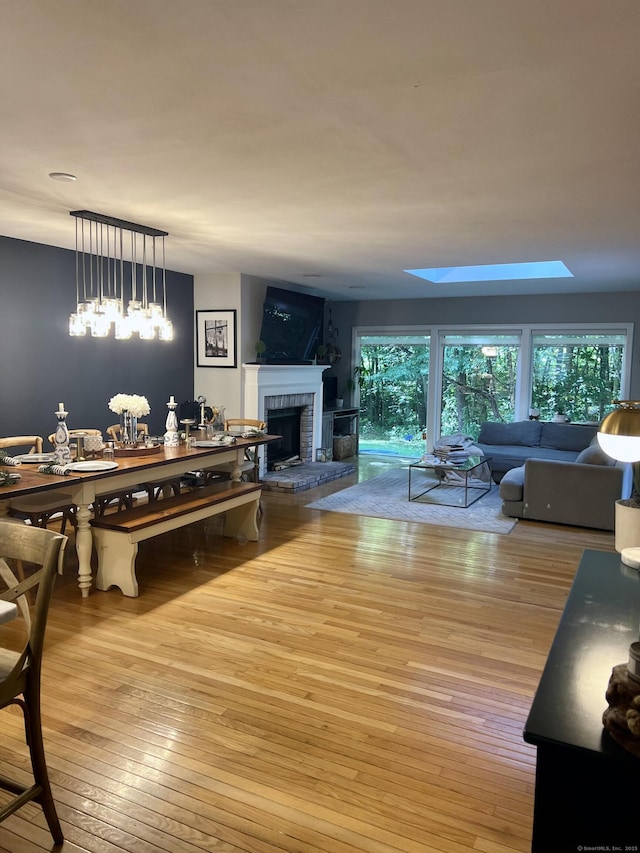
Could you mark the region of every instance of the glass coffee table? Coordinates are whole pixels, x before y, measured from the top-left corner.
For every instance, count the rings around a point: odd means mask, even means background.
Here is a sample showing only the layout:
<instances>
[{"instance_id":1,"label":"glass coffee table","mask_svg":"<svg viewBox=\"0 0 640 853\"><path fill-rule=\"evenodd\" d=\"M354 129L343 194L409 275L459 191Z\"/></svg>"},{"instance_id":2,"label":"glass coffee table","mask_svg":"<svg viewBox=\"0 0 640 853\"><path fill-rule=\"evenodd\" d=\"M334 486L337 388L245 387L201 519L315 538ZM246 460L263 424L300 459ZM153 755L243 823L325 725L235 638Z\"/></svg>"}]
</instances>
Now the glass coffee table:
<instances>
[{"instance_id":1,"label":"glass coffee table","mask_svg":"<svg viewBox=\"0 0 640 853\"><path fill-rule=\"evenodd\" d=\"M425 500L424 503L430 503L467 508L484 495L491 491L492 483L492 456L469 456L466 460L456 463L444 463L436 459L421 459L409 465L408 496L409 501L418 501L437 488L447 489L449 500ZM415 481L418 471L421 479L420 486L416 490Z\"/></svg>"}]
</instances>

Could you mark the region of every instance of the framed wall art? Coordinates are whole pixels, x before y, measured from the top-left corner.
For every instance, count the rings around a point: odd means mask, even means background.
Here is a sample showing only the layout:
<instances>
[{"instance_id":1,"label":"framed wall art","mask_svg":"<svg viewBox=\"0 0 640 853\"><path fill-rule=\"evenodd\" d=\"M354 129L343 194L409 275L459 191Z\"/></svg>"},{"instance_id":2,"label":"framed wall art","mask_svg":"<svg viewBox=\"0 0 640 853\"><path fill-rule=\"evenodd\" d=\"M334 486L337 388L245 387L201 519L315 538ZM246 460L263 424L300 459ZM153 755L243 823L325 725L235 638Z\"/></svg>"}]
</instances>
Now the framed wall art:
<instances>
[{"instance_id":1,"label":"framed wall art","mask_svg":"<svg viewBox=\"0 0 640 853\"><path fill-rule=\"evenodd\" d=\"M196 311L197 367L207 367L232 368L237 367L236 310L200 310Z\"/></svg>"}]
</instances>

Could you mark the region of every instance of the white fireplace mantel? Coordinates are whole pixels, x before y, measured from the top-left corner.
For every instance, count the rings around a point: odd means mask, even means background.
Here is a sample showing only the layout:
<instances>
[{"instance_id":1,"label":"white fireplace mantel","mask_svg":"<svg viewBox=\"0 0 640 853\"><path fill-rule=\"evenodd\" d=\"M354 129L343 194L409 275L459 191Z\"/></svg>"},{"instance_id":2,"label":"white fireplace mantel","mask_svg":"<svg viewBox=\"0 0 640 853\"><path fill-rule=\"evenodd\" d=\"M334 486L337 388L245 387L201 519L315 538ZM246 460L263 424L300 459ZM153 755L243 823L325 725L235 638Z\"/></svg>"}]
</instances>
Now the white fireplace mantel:
<instances>
[{"instance_id":1,"label":"white fireplace mantel","mask_svg":"<svg viewBox=\"0 0 640 853\"><path fill-rule=\"evenodd\" d=\"M245 363L243 367L245 384L244 389L244 417L266 420L265 398L279 395L314 394L313 415L313 436L312 459L316 459L316 450L322 446L322 421L323 399L322 372L327 369L328 365L282 365Z\"/></svg>"}]
</instances>

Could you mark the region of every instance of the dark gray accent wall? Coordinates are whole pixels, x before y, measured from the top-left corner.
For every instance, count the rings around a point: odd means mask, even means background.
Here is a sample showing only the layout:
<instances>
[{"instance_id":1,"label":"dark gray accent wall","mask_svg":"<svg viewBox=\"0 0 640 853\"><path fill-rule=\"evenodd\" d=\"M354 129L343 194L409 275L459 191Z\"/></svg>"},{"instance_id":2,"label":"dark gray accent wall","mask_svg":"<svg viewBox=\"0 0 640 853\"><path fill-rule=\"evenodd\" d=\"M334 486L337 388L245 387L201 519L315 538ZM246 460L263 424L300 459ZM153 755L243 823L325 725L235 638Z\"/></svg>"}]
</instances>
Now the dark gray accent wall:
<instances>
[{"instance_id":1,"label":"dark gray accent wall","mask_svg":"<svg viewBox=\"0 0 640 853\"><path fill-rule=\"evenodd\" d=\"M384 301L332 302L332 316L334 324L340 329L339 345L343 354L341 361L331 372L339 375L341 384L348 374L351 343L351 331L354 326L370 326L385 327L427 325L488 325L570 323L634 323L630 397L640 400L640 280L639 290L630 292L463 298Z\"/></svg>"},{"instance_id":2,"label":"dark gray accent wall","mask_svg":"<svg viewBox=\"0 0 640 853\"><path fill-rule=\"evenodd\" d=\"M169 342L68 337L68 317L75 307L75 252L0 236L0 435L35 434L45 437L55 430L57 404L62 401L69 412L68 426L79 428L97 427L102 430L119 419L108 408L108 400L116 393L142 394L150 401L151 413L147 419L152 433L163 434L167 412L166 402L172 393L180 401L193 399L194 312L193 307L193 276L167 270L167 308L174 325L174 340Z\"/></svg>"}]
</instances>

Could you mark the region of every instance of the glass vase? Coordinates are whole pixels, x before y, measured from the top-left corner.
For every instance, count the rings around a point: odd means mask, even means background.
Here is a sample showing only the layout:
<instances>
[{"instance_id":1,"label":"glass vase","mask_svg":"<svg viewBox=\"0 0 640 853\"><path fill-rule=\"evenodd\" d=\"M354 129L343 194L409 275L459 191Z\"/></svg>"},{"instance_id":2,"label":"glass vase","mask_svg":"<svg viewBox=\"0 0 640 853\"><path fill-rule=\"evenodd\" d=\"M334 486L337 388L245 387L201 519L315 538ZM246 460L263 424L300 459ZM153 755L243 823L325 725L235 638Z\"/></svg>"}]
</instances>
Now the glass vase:
<instances>
[{"instance_id":1,"label":"glass vase","mask_svg":"<svg viewBox=\"0 0 640 853\"><path fill-rule=\"evenodd\" d=\"M137 446L137 417L127 410L123 410L120 417L120 424L121 428L120 435L120 439L123 446Z\"/></svg>"}]
</instances>

